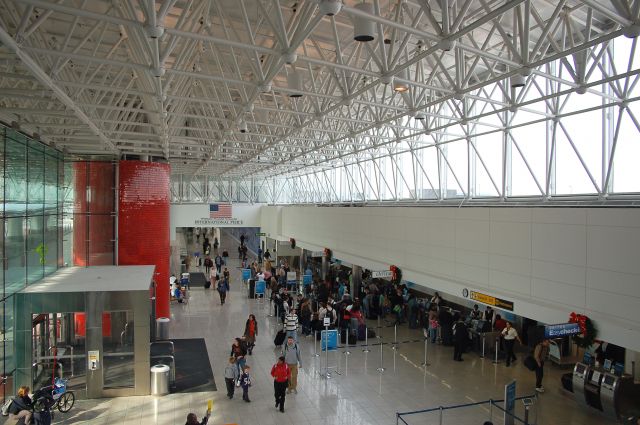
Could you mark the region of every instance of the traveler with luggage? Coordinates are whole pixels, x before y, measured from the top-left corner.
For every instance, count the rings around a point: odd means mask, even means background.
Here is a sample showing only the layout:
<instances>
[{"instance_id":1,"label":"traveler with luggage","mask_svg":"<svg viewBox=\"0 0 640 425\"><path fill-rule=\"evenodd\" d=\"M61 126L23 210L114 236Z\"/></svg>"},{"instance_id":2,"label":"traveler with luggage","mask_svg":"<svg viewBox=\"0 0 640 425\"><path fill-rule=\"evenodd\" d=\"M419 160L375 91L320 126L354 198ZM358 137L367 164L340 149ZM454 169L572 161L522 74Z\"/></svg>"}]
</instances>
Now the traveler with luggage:
<instances>
[{"instance_id":1,"label":"traveler with luggage","mask_svg":"<svg viewBox=\"0 0 640 425\"><path fill-rule=\"evenodd\" d=\"M285 318L285 329L288 338L293 338L296 342L297 340L298 317L295 309L291 309L289 313Z\"/></svg>"},{"instance_id":2,"label":"traveler with luggage","mask_svg":"<svg viewBox=\"0 0 640 425\"><path fill-rule=\"evenodd\" d=\"M223 259L220 255L216 255L214 261L217 272L219 274L221 273L222 265L224 264L224 260Z\"/></svg>"},{"instance_id":3,"label":"traveler with luggage","mask_svg":"<svg viewBox=\"0 0 640 425\"><path fill-rule=\"evenodd\" d=\"M229 291L229 287L228 280L227 280L223 278L223 279L218 280L217 285L217 290L219 294L221 303L221 305L224 305L226 300L227 292Z\"/></svg>"},{"instance_id":4,"label":"traveler with luggage","mask_svg":"<svg viewBox=\"0 0 640 425\"><path fill-rule=\"evenodd\" d=\"M209 255L207 255L204 261L205 270L205 274L208 275L210 274L210 271L214 264Z\"/></svg>"},{"instance_id":5,"label":"traveler with luggage","mask_svg":"<svg viewBox=\"0 0 640 425\"><path fill-rule=\"evenodd\" d=\"M513 328L511 322L507 321L506 323L506 327L502 330L501 335L504 340L504 344L506 352L506 366L509 367L511 362L516 360L516 356L514 354L514 347L516 339L522 346L522 342L515 328Z\"/></svg>"},{"instance_id":6,"label":"traveler with luggage","mask_svg":"<svg viewBox=\"0 0 640 425\"><path fill-rule=\"evenodd\" d=\"M288 381L290 377L290 370L288 365L286 364L284 356L280 356L276 364L271 368L271 375L274 380L274 385L275 407L279 408L280 412L284 412L284 407L286 395L286 390L288 385Z\"/></svg>"},{"instance_id":7,"label":"traveler with luggage","mask_svg":"<svg viewBox=\"0 0 640 425\"><path fill-rule=\"evenodd\" d=\"M256 338L258 334L258 325L254 314L250 314L245 324L244 337L247 344L247 350L249 355L252 355L252 351L255 345Z\"/></svg>"},{"instance_id":8,"label":"traveler with luggage","mask_svg":"<svg viewBox=\"0 0 640 425\"><path fill-rule=\"evenodd\" d=\"M533 356L536 362L536 367L535 371L536 377L536 386L535 391L542 393L546 391L542 385L543 375L544 363L549 354L549 348L550 342L547 338L541 342L537 344L534 350Z\"/></svg>"},{"instance_id":9,"label":"traveler with luggage","mask_svg":"<svg viewBox=\"0 0 640 425\"><path fill-rule=\"evenodd\" d=\"M290 393L293 391L297 394L297 383L298 367L301 366L301 360L300 351L296 341L292 337L288 337L287 342L284 348L283 352L285 359L285 361L289 368L290 372L290 377L288 383L287 392Z\"/></svg>"}]
</instances>

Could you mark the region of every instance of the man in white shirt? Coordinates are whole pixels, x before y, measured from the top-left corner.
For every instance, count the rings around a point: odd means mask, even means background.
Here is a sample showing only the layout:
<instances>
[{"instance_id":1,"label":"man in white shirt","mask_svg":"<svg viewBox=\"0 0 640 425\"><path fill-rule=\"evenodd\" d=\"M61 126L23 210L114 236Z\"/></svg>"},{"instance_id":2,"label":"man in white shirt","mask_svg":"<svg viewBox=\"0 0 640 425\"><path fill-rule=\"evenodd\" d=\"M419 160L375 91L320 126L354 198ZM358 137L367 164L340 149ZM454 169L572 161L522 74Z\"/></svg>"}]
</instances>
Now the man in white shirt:
<instances>
[{"instance_id":1,"label":"man in white shirt","mask_svg":"<svg viewBox=\"0 0 640 425\"><path fill-rule=\"evenodd\" d=\"M503 330L501 334L504 340L506 353L506 366L509 367L511 362L516 360L516 356L514 354L514 346L516 338L522 346L522 342L515 328L513 328L511 322L507 321L506 326Z\"/></svg>"},{"instance_id":2,"label":"man in white shirt","mask_svg":"<svg viewBox=\"0 0 640 425\"><path fill-rule=\"evenodd\" d=\"M293 338L297 342L298 317L295 309L291 309L291 311L286 315L285 320L285 330L287 334L287 338Z\"/></svg>"}]
</instances>

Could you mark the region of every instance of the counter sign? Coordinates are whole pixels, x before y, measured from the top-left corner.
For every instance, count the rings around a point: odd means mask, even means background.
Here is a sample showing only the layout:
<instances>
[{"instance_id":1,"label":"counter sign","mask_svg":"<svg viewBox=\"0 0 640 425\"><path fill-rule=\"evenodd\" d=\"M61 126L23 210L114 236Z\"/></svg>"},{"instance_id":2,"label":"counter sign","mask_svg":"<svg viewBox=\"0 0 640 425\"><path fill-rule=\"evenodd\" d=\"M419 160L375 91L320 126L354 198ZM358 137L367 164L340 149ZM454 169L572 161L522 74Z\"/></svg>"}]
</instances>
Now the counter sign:
<instances>
[{"instance_id":1,"label":"counter sign","mask_svg":"<svg viewBox=\"0 0 640 425\"><path fill-rule=\"evenodd\" d=\"M514 302L505 300L488 295L474 291L469 291L470 299L476 301L505 310L513 311L514 307Z\"/></svg>"}]
</instances>

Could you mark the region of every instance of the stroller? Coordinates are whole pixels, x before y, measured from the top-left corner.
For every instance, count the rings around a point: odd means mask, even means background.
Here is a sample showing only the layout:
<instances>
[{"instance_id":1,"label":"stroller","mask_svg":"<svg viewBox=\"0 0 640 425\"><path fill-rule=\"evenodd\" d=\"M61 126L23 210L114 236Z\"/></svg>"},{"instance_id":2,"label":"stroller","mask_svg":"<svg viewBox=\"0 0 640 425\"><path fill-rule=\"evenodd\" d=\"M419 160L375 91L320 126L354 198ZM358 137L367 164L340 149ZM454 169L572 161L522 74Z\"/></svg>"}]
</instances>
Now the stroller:
<instances>
[{"instance_id":1,"label":"stroller","mask_svg":"<svg viewBox=\"0 0 640 425\"><path fill-rule=\"evenodd\" d=\"M52 407L56 404L56 400L54 400L52 393L52 386L47 386L36 391L33 396L33 425L51 425L54 416L53 414Z\"/></svg>"}]
</instances>

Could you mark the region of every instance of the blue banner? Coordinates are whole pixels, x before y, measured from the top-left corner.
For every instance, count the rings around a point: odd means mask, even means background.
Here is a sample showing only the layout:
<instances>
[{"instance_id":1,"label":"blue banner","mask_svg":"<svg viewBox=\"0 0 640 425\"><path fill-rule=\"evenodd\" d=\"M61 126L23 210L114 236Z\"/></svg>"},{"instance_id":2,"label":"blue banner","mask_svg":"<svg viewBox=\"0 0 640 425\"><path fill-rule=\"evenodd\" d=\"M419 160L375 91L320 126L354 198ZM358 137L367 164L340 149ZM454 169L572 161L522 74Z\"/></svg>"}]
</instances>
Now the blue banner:
<instances>
[{"instance_id":1,"label":"blue banner","mask_svg":"<svg viewBox=\"0 0 640 425\"><path fill-rule=\"evenodd\" d=\"M581 333L579 323L563 323L565 324L545 325L545 338L560 338L565 336L576 335Z\"/></svg>"},{"instance_id":2,"label":"blue banner","mask_svg":"<svg viewBox=\"0 0 640 425\"><path fill-rule=\"evenodd\" d=\"M338 341L338 330L321 330L321 347L322 351L333 351L337 349Z\"/></svg>"},{"instance_id":3,"label":"blue banner","mask_svg":"<svg viewBox=\"0 0 640 425\"><path fill-rule=\"evenodd\" d=\"M249 280L251 277L251 269L242 269L242 279L245 280Z\"/></svg>"},{"instance_id":4,"label":"blue banner","mask_svg":"<svg viewBox=\"0 0 640 425\"><path fill-rule=\"evenodd\" d=\"M255 295L260 294L264 295L265 291L266 284L264 280L260 280L255 283Z\"/></svg>"},{"instance_id":5,"label":"blue banner","mask_svg":"<svg viewBox=\"0 0 640 425\"><path fill-rule=\"evenodd\" d=\"M312 281L312 275L308 274L304 274L306 275L303 275L303 285L308 286L306 285L311 285Z\"/></svg>"}]
</instances>

